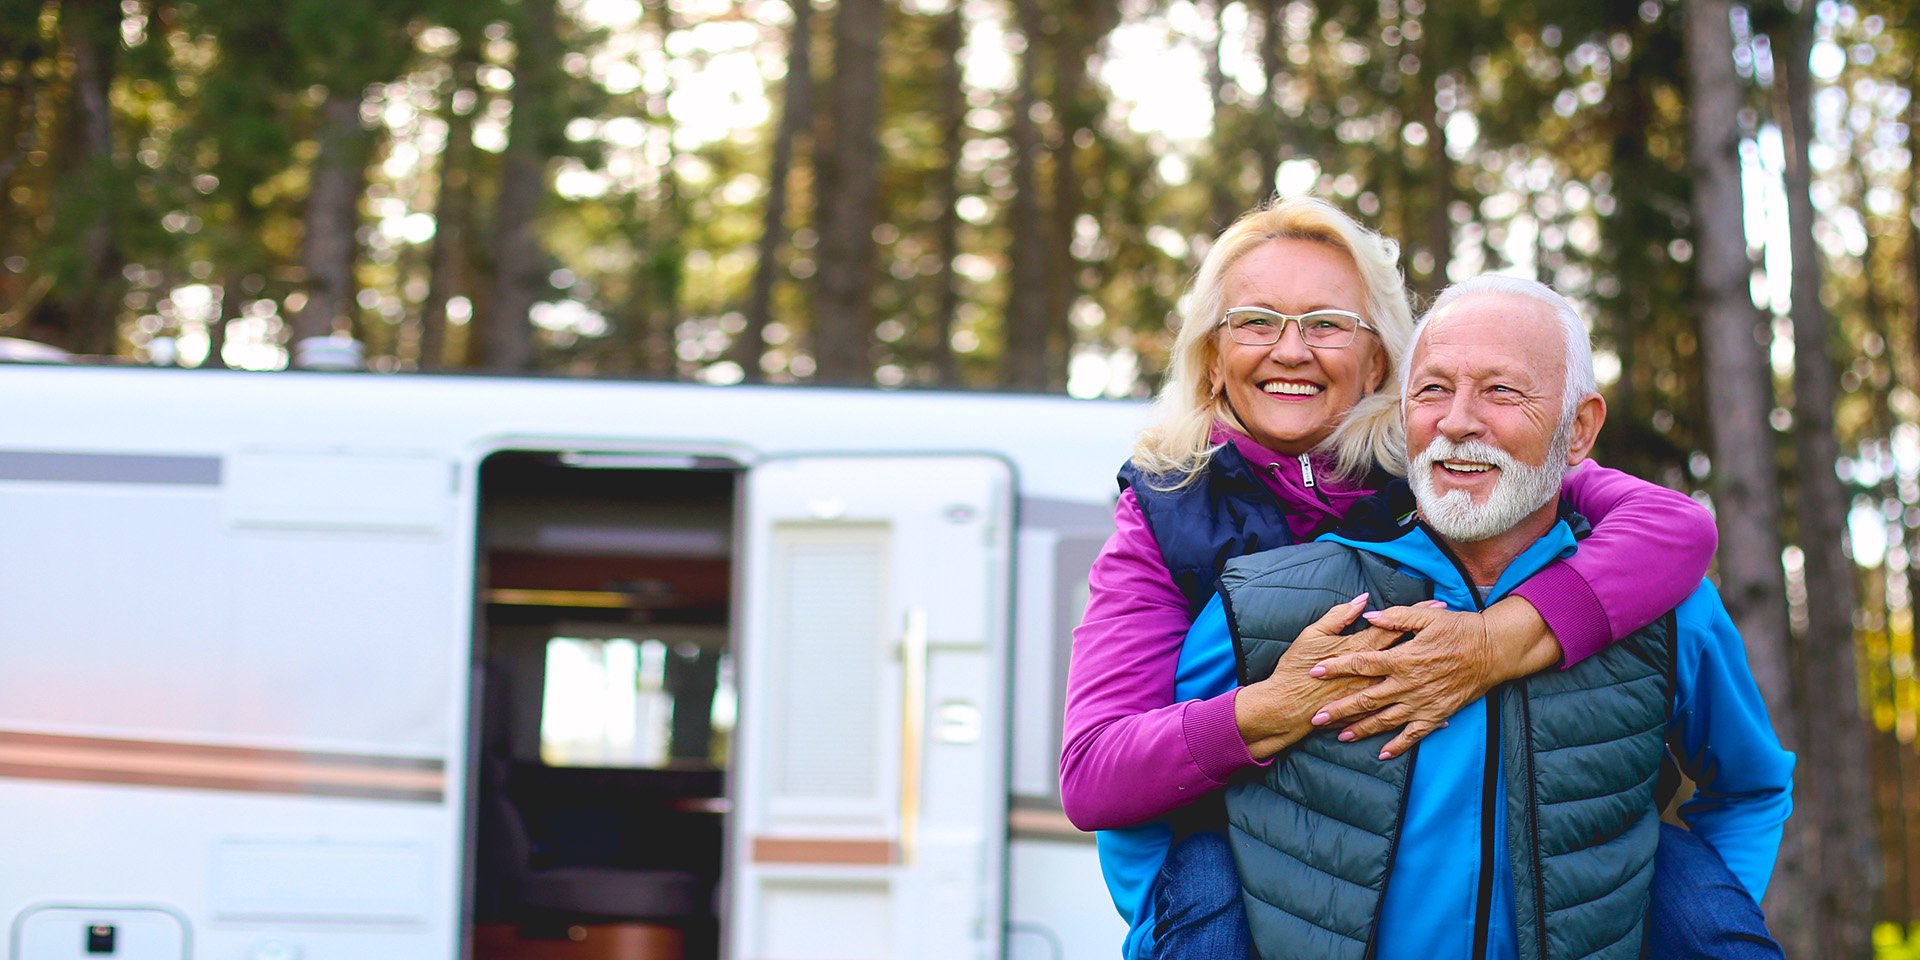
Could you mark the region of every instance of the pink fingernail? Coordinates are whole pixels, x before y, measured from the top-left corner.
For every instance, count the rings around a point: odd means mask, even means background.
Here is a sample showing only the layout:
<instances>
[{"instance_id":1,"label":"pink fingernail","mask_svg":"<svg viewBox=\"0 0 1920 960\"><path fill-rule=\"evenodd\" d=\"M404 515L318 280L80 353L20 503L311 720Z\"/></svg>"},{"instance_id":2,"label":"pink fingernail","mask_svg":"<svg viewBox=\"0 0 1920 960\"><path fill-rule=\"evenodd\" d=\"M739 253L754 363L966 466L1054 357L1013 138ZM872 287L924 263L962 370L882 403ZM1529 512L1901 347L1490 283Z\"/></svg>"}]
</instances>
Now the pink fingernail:
<instances>
[{"instance_id":1,"label":"pink fingernail","mask_svg":"<svg viewBox=\"0 0 1920 960\"><path fill-rule=\"evenodd\" d=\"M1351 605L1361 605L1366 602L1370 595L1369 593L1363 592L1348 602Z\"/></svg>"},{"instance_id":2,"label":"pink fingernail","mask_svg":"<svg viewBox=\"0 0 1920 960\"><path fill-rule=\"evenodd\" d=\"M1355 739L1355 735L1350 731L1343 731L1338 735L1337 739L1343 742L1350 742Z\"/></svg>"},{"instance_id":3,"label":"pink fingernail","mask_svg":"<svg viewBox=\"0 0 1920 960\"><path fill-rule=\"evenodd\" d=\"M1393 755L1391 752L1383 750L1377 759L1384 761L1391 759Z\"/></svg>"},{"instance_id":4,"label":"pink fingernail","mask_svg":"<svg viewBox=\"0 0 1920 960\"><path fill-rule=\"evenodd\" d=\"M1326 675L1326 668L1322 665L1316 665L1309 670L1309 677L1322 678Z\"/></svg>"},{"instance_id":5,"label":"pink fingernail","mask_svg":"<svg viewBox=\"0 0 1920 960\"><path fill-rule=\"evenodd\" d=\"M1328 712L1323 711L1312 716L1311 723L1316 726L1322 725L1330 721L1331 717Z\"/></svg>"},{"instance_id":6,"label":"pink fingernail","mask_svg":"<svg viewBox=\"0 0 1920 960\"><path fill-rule=\"evenodd\" d=\"M1366 611L1360 615L1371 623L1377 621L1381 615L1382 611Z\"/></svg>"}]
</instances>

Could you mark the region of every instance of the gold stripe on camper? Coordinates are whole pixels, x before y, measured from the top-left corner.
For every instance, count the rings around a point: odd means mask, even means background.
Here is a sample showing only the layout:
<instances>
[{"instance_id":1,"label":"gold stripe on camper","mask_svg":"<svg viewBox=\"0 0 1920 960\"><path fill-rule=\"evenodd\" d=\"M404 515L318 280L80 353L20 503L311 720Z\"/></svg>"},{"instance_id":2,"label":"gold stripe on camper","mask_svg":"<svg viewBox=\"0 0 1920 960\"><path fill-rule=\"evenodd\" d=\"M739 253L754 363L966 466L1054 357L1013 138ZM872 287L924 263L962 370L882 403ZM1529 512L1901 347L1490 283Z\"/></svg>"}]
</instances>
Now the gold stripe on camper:
<instances>
[{"instance_id":1,"label":"gold stripe on camper","mask_svg":"<svg viewBox=\"0 0 1920 960\"><path fill-rule=\"evenodd\" d=\"M1017 799L1008 816L1008 828L1011 836L1021 839L1051 840L1090 844L1094 842L1094 834L1082 831L1073 825L1057 806L1027 806Z\"/></svg>"},{"instance_id":2,"label":"gold stripe on camper","mask_svg":"<svg viewBox=\"0 0 1920 960\"><path fill-rule=\"evenodd\" d=\"M0 777L90 783L110 783L220 790L440 803L444 796L446 779L443 760L237 747L204 744L56 735L0 731Z\"/></svg>"},{"instance_id":3,"label":"gold stripe on camper","mask_svg":"<svg viewBox=\"0 0 1920 960\"><path fill-rule=\"evenodd\" d=\"M752 840L752 859L759 863L865 865L887 865L900 862L898 845L889 840L861 839L782 838L761 836Z\"/></svg>"}]
</instances>

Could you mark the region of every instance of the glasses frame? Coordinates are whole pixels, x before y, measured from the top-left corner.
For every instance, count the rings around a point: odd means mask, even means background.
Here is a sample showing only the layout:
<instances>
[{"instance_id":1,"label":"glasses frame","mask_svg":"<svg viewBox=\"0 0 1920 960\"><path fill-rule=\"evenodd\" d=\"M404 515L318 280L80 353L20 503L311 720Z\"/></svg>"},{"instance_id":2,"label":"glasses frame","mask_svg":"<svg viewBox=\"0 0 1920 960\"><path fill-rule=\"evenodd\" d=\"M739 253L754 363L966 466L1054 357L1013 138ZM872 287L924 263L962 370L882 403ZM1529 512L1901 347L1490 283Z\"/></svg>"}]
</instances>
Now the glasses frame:
<instances>
[{"instance_id":1,"label":"glasses frame","mask_svg":"<svg viewBox=\"0 0 1920 960\"><path fill-rule=\"evenodd\" d=\"M1306 346L1322 349L1343 349L1352 345L1360 330L1375 330L1356 312L1335 308L1316 309L1302 314L1288 314L1261 307L1248 305L1227 308L1217 325L1226 327L1233 342L1250 346L1272 346L1284 338L1288 321L1293 322ZM1315 343L1308 335L1304 321L1310 317L1333 315L1353 320L1356 325L1343 343ZM1277 322L1276 332L1272 340L1252 341L1240 338L1242 328L1234 326L1231 322L1236 314L1251 314Z\"/></svg>"}]
</instances>

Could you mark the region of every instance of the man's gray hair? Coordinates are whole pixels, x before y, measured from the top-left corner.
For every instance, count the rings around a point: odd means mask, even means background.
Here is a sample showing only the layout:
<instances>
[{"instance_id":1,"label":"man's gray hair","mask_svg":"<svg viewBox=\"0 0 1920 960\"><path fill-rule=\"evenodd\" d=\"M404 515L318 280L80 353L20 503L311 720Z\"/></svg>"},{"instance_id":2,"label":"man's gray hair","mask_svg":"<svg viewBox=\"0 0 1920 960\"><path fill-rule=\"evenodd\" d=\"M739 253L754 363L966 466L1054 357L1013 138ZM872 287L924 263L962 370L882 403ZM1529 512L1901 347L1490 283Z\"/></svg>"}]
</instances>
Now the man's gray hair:
<instances>
[{"instance_id":1,"label":"man's gray hair","mask_svg":"<svg viewBox=\"0 0 1920 960\"><path fill-rule=\"evenodd\" d=\"M1581 400L1598 391L1594 370L1589 334L1571 302L1545 284L1530 279L1494 274L1485 274L1447 287L1421 315L1414 328L1412 344L1416 347L1432 321L1447 308L1465 297L1492 294L1524 297L1546 305L1564 329L1566 364L1562 418L1569 419ZM1401 397L1406 397L1412 363L1401 364Z\"/></svg>"}]
</instances>

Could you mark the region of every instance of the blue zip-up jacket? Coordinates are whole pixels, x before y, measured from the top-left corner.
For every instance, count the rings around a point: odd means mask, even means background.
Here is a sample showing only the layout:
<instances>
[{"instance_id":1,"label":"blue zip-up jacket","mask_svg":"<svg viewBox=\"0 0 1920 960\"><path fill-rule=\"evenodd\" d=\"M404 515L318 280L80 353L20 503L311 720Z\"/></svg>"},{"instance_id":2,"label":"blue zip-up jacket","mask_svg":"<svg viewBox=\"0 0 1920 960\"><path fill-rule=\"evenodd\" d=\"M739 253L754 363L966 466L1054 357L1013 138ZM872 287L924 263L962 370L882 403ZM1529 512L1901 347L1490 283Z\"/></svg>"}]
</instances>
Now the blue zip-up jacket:
<instances>
[{"instance_id":1,"label":"blue zip-up jacket","mask_svg":"<svg viewBox=\"0 0 1920 960\"><path fill-rule=\"evenodd\" d=\"M1679 809L1682 819L1715 849L1757 902L1766 888L1790 806L1792 755L1779 746L1746 662L1744 646L1711 583L1704 583L1675 610L1676 701L1668 725L1669 746L1682 769L1699 784L1698 792ZM1490 822L1495 832L1488 957L1517 957L1504 816L1481 816L1487 716L1485 699L1464 707L1446 727L1426 737L1417 753L1400 840L1382 908L1377 956L1382 960L1466 960L1472 952L1482 822ZM1396 538L1378 542L1331 535L1323 538L1378 555L1434 584L1434 595L1455 609L1477 609L1497 600L1550 561L1572 552L1578 544L1564 520L1517 558L1482 601L1451 559L1421 527L1413 526ZM1181 661L1181 682L1195 687L1232 682L1232 640L1217 596L1203 611L1188 636ZM1165 855L1167 837L1156 842L1101 849L1102 859L1117 904L1143 900ZM1222 688L1193 692L1203 697Z\"/></svg>"},{"instance_id":2,"label":"blue zip-up jacket","mask_svg":"<svg viewBox=\"0 0 1920 960\"><path fill-rule=\"evenodd\" d=\"M1122 956L1130 960L1150 954L1157 917L1151 891L1172 846L1174 829L1166 817L1152 822L1131 827L1098 831L1095 843L1103 873L1116 908L1130 923L1122 948ZM1176 670L1174 701L1206 699L1230 691L1238 684L1235 655L1222 601L1216 593L1201 610L1184 641Z\"/></svg>"}]
</instances>

